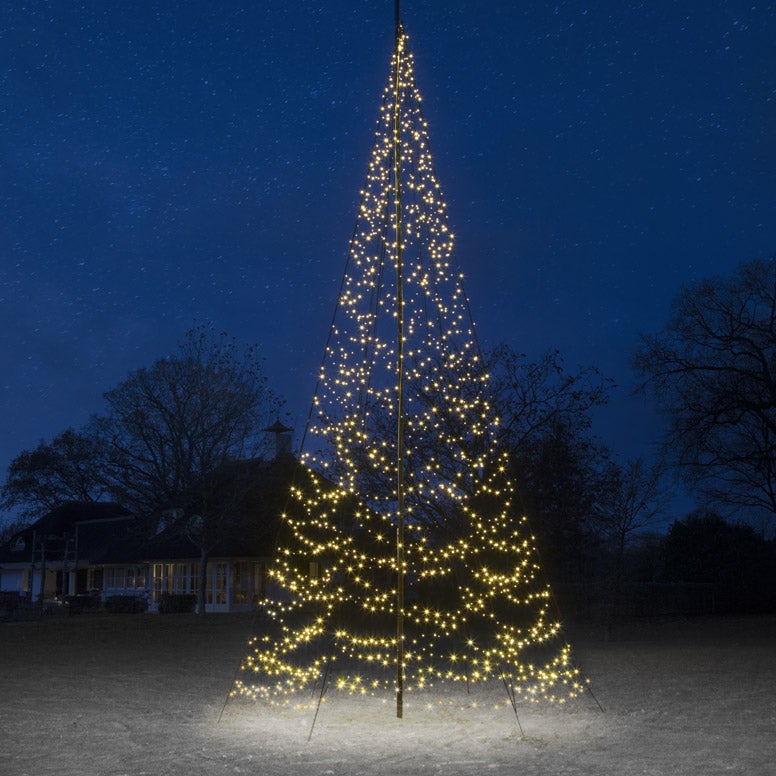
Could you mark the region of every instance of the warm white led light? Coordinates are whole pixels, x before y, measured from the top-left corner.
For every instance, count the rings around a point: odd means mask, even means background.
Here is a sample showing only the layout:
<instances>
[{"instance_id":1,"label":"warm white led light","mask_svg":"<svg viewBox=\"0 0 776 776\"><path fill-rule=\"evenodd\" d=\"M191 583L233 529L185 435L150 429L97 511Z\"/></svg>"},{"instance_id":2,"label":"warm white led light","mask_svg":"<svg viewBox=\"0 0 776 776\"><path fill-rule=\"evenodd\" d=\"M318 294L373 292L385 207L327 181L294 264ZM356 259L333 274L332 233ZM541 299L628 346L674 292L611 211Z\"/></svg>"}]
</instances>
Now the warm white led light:
<instances>
[{"instance_id":1,"label":"warm white led light","mask_svg":"<svg viewBox=\"0 0 776 776\"><path fill-rule=\"evenodd\" d=\"M585 685L572 661L570 647L558 639L560 631L525 518L514 513L507 457L494 445L498 420L488 400L488 386L460 274L453 268L453 237L432 160L406 36L402 36L392 63L337 308L319 377L303 460L305 479L294 486L283 520L284 530L272 573L275 592L264 603L271 627L263 637L254 639L234 691L252 698L289 702L295 692L328 678L329 685L345 692L364 694L393 689L396 681L396 613L397 556L391 540L397 519L397 471L395 432L397 417L396 274L393 95L398 60L401 114L402 240L404 321L406 532L402 541L407 593L404 608L404 687L409 691L426 689L441 681L475 682L498 678L509 682L521 698L561 701L580 692Z\"/></svg>"}]
</instances>

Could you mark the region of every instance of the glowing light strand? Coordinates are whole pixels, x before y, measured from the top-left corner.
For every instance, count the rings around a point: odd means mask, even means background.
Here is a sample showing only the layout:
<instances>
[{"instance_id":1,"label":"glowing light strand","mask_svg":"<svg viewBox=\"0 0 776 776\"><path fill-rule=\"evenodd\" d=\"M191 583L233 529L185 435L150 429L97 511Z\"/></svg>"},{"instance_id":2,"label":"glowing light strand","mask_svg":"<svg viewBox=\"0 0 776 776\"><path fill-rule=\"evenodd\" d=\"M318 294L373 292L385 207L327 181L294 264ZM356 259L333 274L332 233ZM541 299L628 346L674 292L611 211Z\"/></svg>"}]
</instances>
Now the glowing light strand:
<instances>
[{"instance_id":1,"label":"glowing light strand","mask_svg":"<svg viewBox=\"0 0 776 776\"><path fill-rule=\"evenodd\" d=\"M514 513L507 455L495 445L498 420L488 400L487 382L460 273L452 266L454 242L441 189L434 172L411 53L403 30L392 61L338 303L324 356L306 437L313 441L303 454L304 480L295 485L283 520L284 532L271 573L272 589L263 606L271 627L253 640L233 692L274 703L295 703L298 691L316 684L330 665L334 688L359 695L397 691L397 586L399 563L392 540L398 520L397 463L394 433L398 409L396 319L399 294L395 272L385 271L386 264L397 265L396 212L390 208L394 171L394 89L400 88L403 265L406 487L403 562L407 583L404 617L403 685L408 692L422 691L440 682L473 683L506 678L517 699L563 702L585 688L552 610L550 590L542 578L527 520Z\"/></svg>"}]
</instances>

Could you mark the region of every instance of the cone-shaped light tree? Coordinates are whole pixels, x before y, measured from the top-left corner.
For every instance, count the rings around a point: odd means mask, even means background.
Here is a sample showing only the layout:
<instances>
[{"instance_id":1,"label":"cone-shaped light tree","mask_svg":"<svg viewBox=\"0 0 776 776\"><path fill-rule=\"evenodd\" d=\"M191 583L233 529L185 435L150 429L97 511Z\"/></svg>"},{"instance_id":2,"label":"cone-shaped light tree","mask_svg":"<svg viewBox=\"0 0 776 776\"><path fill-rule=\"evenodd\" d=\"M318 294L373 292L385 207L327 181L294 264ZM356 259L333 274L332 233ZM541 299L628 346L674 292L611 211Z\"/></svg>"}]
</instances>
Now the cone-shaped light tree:
<instances>
[{"instance_id":1,"label":"cone-shaped light tree","mask_svg":"<svg viewBox=\"0 0 776 776\"><path fill-rule=\"evenodd\" d=\"M453 261L454 240L432 159L406 35L398 24L396 43L359 210L303 445L302 474L290 497L272 574L276 593L264 603L271 627L251 644L235 692L271 700L287 699L297 690L321 681L352 692L396 691L400 717L402 693L429 687L441 681L503 680L517 695L563 701L584 687L560 632L526 520L514 511L506 457L495 445L498 418L488 400L488 379L479 350L462 281Z\"/></svg>"}]
</instances>

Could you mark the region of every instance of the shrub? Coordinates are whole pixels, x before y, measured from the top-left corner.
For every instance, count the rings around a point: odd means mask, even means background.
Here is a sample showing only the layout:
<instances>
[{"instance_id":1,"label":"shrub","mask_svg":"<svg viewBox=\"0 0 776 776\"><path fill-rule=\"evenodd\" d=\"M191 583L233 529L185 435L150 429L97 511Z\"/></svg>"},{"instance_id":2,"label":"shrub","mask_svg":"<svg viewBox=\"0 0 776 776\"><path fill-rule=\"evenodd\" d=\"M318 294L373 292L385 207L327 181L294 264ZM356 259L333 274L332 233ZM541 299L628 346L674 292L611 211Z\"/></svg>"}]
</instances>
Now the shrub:
<instances>
[{"instance_id":1,"label":"shrub","mask_svg":"<svg viewBox=\"0 0 776 776\"><path fill-rule=\"evenodd\" d=\"M14 617L19 609L22 605L22 598L20 593L15 591L0 591L0 619L10 619Z\"/></svg>"},{"instance_id":2,"label":"shrub","mask_svg":"<svg viewBox=\"0 0 776 776\"><path fill-rule=\"evenodd\" d=\"M163 594L160 599L158 612L161 614L178 613L193 613L197 602L197 596L193 594Z\"/></svg>"},{"instance_id":3,"label":"shrub","mask_svg":"<svg viewBox=\"0 0 776 776\"><path fill-rule=\"evenodd\" d=\"M145 598L140 596L128 595L113 595L107 597L105 601L105 610L111 613L139 613L146 612L148 608L148 604Z\"/></svg>"},{"instance_id":4,"label":"shrub","mask_svg":"<svg viewBox=\"0 0 776 776\"><path fill-rule=\"evenodd\" d=\"M101 600L99 592L93 591L86 594L69 595L65 597L65 604L67 605L69 615L79 614L87 610L98 610L101 604Z\"/></svg>"}]
</instances>

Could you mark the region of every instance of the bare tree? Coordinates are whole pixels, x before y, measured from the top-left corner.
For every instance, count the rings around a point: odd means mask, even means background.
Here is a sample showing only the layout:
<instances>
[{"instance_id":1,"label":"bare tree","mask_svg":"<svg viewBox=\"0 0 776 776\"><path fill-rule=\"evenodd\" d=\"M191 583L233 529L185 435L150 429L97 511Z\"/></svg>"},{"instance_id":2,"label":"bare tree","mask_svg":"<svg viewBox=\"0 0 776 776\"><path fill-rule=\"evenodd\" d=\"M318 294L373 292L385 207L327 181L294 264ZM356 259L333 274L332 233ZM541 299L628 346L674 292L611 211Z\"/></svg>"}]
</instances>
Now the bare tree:
<instances>
[{"instance_id":1,"label":"bare tree","mask_svg":"<svg viewBox=\"0 0 776 776\"><path fill-rule=\"evenodd\" d=\"M150 368L134 371L121 384L105 395L108 413L93 420L93 429L107 453L106 477L114 498L148 521L150 528L164 515L168 526L184 533L200 547L200 613L204 611L206 565L211 551L240 518L232 508L237 502L229 490L244 485L243 470L236 467L236 462L257 457L267 442L263 429L279 410L281 403L268 387L260 359L254 348L241 351L234 341L201 328L188 333L178 354L155 362Z\"/></svg>"},{"instance_id":2,"label":"bare tree","mask_svg":"<svg viewBox=\"0 0 776 776\"><path fill-rule=\"evenodd\" d=\"M657 527L658 522L665 517L671 495L665 484L664 471L660 463L649 467L642 458L636 458L621 465L610 460L606 470L606 485L602 488L597 510L597 519L604 546L608 551L610 562L609 572L605 578L605 625L607 637L611 637L614 620L622 597L626 573L626 553L633 538L643 531Z\"/></svg>"},{"instance_id":3,"label":"bare tree","mask_svg":"<svg viewBox=\"0 0 776 776\"><path fill-rule=\"evenodd\" d=\"M519 505L528 516L543 554L543 561L558 594L570 606L585 607L592 604L598 554L596 511L604 484L609 452L592 434L592 411L606 403L613 381L602 376L595 367L583 367L574 372L567 370L558 351L550 351L534 362L505 346L501 346L489 355L488 364L495 405L500 418L501 443L510 451L513 478L519 497Z\"/></svg>"},{"instance_id":4,"label":"bare tree","mask_svg":"<svg viewBox=\"0 0 776 776\"><path fill-rule=\"evenodd\" d=\"M506 345L501 345L488 354L486 361L490 375L490 389L499 415L502 440L510 450L517 451L533 445L536 439L545 435L554 428L563 427L575 435L585 434L592 426L591 411L607 403L609 392L614 384L611 379L603 377L595 367L582 367L575 374L566 370L559 350L548 351L536 361L529 361L525 355L516 352Z\"/></svg>"},{"instance_id":5,"label":"bare tree","mask_svg":"<svg viewBox=\"0 0 776 776\"><path fill-rule=\"evenodd\" d=\"M68 501L99 501L106 495L107 491L102 469L103 451L98 441L87 433L67 429L48 443L42 440L35 450L21 452L10 464L6 481L3 486L0 507L6 510L20 508L19 516L24 520L34 519Z\"/></svg>"},{"instance_id":6,"label":"bare tree","mask_svg":"<svg viewBox=\"0 0 776 776\"><path fill-rule=\"evenodd\" d=\"M515 466L514 478L522 497L522 506L547 533L558 533L558 547L591 515L607 453L590 435L592 409L605 404L612 381L602 377L595 368L583 368L575 373L567 372L558 351L550 351L534 362L503 344L481 360L434 360L433 381L422 372L408 374L405 391L413 397L406 407L406 432L414 454L405 462L405 479L412 485L420 481L434 488L434 499L424 498L422 489L411 492L412 518L436 538L466 530L467 519L448 492L474 494L479 470L476 463L497 435L498 449L508 449ZM351 450L351 465L357 470L362 492L391 493L395 483L395 473L373 450ZM373 401L363 409L370 438L387 441L395 437L396 414ZM425 365L432 361L424 354Z\"/></svg>"},{"instance_id":7,"label":"bare tree","mask_svg":"<svg viewBox=\"0 0 776 776\"><path fill-rule=\"evenodd\" d=\"M675 300L668 324L657 334L643 337L634 358L634 366L643 379L642 388L651 392L668 421L664 448L667 460L675 466L686 482L713 503L735 509L765 508L776 513L776 259L745 262L732 277L712 278L685 288Z\"/></svg>"}]
</instances>

